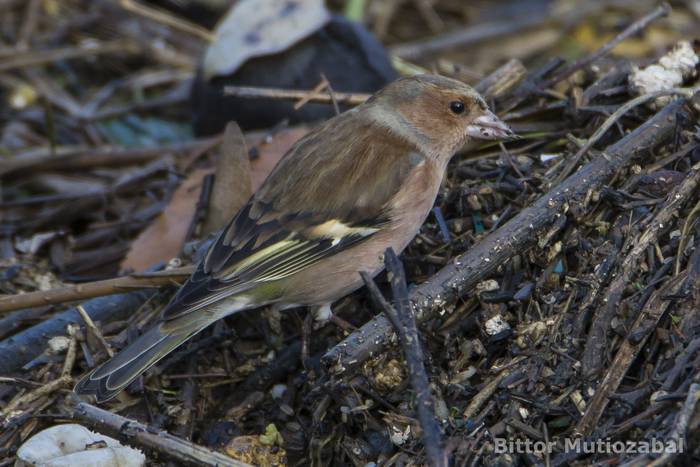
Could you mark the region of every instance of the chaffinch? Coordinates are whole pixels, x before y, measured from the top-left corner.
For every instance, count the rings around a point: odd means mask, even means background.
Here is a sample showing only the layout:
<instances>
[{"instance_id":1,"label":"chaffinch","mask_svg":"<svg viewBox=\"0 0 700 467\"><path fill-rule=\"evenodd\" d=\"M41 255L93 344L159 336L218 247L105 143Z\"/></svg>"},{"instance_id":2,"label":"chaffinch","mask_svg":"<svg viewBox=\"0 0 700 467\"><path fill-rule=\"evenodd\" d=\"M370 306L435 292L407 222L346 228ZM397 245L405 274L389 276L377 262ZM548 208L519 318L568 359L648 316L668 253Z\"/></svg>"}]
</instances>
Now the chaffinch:
<instances>
[{"instance_id":1,"label":"chaffinch","mask_svg":"<svg viewBox=\"0 0 700 467\"><path fill-rule=\"evenodd\" d=\"M99 402L112 398L139 375L214 321L242 310L272 305L281 309L300 306L312 306L328 310L332 302L361 287L361 270L377 275L383 268L382 253L389 247L400 253L414 237L433 205L450 157L470 139L504 139L514 136L510 129L489 110L483 98L472 88L456 80L432 75L420 75L398 80L386 86L361 105L327 121L298 141L280 161L264 183L239 212L221 231L193 274L164 309L158 323L126 348L83 378L74 389L78 394L93 394Z\"/></svg>"}]
</instances>

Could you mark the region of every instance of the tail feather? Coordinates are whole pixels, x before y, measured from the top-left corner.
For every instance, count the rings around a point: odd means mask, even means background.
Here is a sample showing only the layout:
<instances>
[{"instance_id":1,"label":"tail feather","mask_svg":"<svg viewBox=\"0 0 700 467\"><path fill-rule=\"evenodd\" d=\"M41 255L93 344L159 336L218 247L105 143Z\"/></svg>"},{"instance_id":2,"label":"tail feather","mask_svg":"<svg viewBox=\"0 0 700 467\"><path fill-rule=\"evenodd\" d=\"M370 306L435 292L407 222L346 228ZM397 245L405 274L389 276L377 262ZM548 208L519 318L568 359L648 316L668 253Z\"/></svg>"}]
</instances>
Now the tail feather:
<instances>
[{"instance_id":1,"label":"tail feather","mask_svg":"<svg viewBox=\"0 0 700 467\"><path fill-rule=\"evenodd\" d=\"M163 314L167 314L167 310L182 309L179 313L160 322L119 353L81 379L74 390L77 394L94 395L98 402L107 401L129 385L133 380L189 339L217 320L236 312L249 308L253 305L247 296L232 296L206 306L194 308L175 298L166 308Z\"/></svg>"},{"instance_id":2,"label":"tail feather","mask_svg":"<svg viewBox=\"0 0 700 467\"><path fill-rule=\"evenodd\" d=\"M155 364L183 343L206 327L212 321L209 321L190 330L181 330L174 332L164 331L162 326L158 325L144 334L122 351L84 377L76 386L74 390L77 394L88 395L95 395L97 402L103 402L109 400L126 387L142 373Z\"/></svg>"}]
</instances>

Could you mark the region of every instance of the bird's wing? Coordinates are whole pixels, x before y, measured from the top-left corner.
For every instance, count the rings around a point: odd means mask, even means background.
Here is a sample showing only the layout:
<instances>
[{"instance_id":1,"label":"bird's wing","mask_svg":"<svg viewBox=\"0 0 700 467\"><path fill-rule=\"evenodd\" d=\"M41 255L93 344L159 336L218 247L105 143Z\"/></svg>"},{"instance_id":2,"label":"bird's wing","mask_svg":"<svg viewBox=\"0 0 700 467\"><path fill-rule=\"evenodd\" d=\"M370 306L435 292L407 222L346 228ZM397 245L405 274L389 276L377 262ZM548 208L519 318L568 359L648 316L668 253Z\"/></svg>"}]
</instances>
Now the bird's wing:
<instances>
[{"instance_id":1,"label":"bird's wing","mask_svg":"<svg viewBox=\"0 0 700 467\"><path fill-rule=\"evenodd\" d=\"M331 219L327 216L303 212L279 214L273 211L269 205L260 206L257 202L251 200L220 234L193 275L179 291L161 315L164 320L172 320L259 285L283 279L319 261L368 238L378 231L386 220L380 217L352 223L339 219Z\"/></svg>"},{"instance_id":2,"label":"bird's wing","mask_svg":"<svg viewBox=\"0 0 700 467\"><path fill-rule=\"evenodd\" d=\"M164 320L171 321L229 297L265 284L265 296L274 299L274 287L269 284L283 279L372 236L388 222L387 204L400 188L402 180L416 159L408 150L401 151L401 142L387 137L378 138L365 128L350 132L346 125L326 125L300 140L280 162L263 185L232 221L223 229L194 274L178 292L162 314ZM377 164L362 164L366 159L377 160ZM359 135L370 135L366 142ZM330 153L329 147L336 148L337 153ZM343 123L342 117L332 121Z\"/></svg>"}]
</instances>

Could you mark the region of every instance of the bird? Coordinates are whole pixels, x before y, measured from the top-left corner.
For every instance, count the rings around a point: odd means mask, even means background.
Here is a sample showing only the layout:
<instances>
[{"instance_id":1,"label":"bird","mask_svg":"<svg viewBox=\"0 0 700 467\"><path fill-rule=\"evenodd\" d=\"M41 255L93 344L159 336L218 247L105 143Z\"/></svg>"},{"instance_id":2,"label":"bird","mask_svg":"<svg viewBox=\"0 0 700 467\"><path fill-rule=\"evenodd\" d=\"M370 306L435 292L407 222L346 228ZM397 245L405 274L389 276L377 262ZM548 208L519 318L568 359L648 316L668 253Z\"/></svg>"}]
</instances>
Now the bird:
<instances>
[{"instance_id":1,"label":"bird","mask_svg":"<svg viewBox=\"0 0 700 467\"><path fill-rule=\"evenodd\" d=\"M363 286L360 271L375 276L383 269L383 254L388 247L400 254L417 233L435 203L450 158L471 139L502 140L517 138L511 129L492 112L477 91L461 81L438 75L425 74L397 79L380 90L363 103L324 122L295 143L238 213L222 229L187 281L164 308L154 326L113 357L84 376L75 387L76 394L94 397L98 403L111 399L147 369L215 321L243 310L271 306L280 310L304 306L327 312L333 302Z\"/></svg>"}]
</instances>

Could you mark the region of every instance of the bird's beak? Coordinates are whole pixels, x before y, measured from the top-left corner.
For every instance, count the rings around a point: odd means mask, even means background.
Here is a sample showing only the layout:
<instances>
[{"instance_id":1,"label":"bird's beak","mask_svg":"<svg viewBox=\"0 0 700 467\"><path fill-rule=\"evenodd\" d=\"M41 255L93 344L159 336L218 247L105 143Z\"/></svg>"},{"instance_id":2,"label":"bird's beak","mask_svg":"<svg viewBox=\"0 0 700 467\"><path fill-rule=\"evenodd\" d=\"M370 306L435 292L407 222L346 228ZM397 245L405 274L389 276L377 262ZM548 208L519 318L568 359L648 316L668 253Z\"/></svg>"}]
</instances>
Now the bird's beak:
<instances>
[{"instance_id":1,"label":"bird's beak","mask_svg":"<svg viewBox=\"0 0 700 467\"><path fill-rule=\"evenodd\" d=\"M467 133L470 137L488 140L513 139L517 139L518 137L511 129L511 128L491 112L487 110L484 114L476 118L471 124L467 126Z\"/></svg>"}]
</instances>

